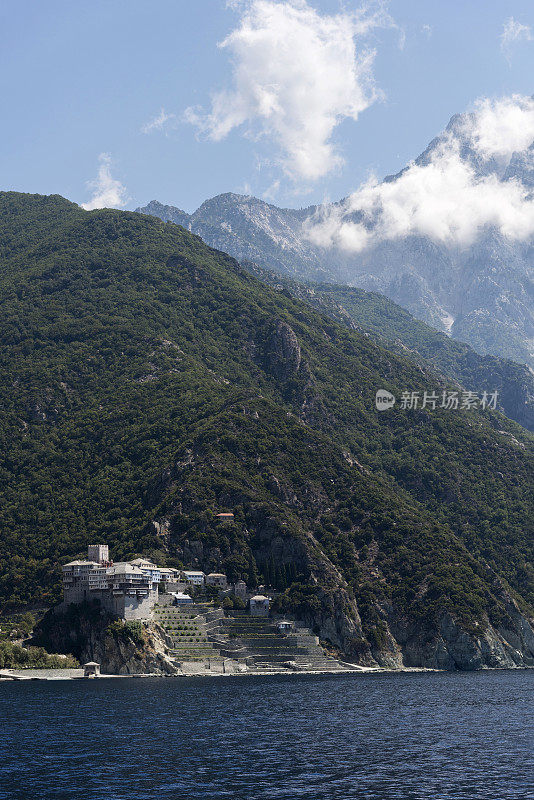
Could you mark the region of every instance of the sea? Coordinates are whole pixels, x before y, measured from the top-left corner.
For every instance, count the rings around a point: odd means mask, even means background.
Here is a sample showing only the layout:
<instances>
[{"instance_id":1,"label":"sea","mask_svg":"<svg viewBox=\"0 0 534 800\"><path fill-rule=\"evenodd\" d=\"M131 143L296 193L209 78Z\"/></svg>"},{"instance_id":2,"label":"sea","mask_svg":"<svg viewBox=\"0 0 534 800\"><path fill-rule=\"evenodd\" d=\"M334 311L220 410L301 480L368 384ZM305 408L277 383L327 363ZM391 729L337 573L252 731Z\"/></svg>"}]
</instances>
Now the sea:
<instances>
[{"instance_id":1,"label":"sea","mask_svg":"<svg viewBox=\"0 0 534 800\"><path fill-rule=\"evenodd\" d=\"M421 673L210 677L150 678L0 682L0 799L13 800L257 800L524 800L534 797L534 670L466 673Z\"/></svg>"}]
</instances>

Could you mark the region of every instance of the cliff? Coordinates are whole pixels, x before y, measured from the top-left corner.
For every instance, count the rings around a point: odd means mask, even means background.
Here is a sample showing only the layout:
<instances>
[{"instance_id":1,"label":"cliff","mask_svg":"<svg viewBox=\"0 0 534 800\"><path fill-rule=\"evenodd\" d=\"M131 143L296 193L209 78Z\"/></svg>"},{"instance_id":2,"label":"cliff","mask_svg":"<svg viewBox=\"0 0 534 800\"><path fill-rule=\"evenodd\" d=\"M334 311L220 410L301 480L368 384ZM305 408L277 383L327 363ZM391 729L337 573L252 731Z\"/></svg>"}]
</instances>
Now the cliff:
<instances>
[{"instance_id":1,"label":"cliff","mask_svg":"<svg viewBox=\"0 0 534 800\"><path fill-rule=\"evenodd\" d=\"M78 606L71 605L66 608L52 609L43 619L34 633L34 641L47 649L63 653L72 653L82 664L92 660L100 663L102 674L121 675L132 675L145 674L166 675L175 674L179 671L165 654L164 632L156 625L137 622L125 622L113 619L110 615L101 611L98 605L86 603Z\"/></svg>"}]
</instances>

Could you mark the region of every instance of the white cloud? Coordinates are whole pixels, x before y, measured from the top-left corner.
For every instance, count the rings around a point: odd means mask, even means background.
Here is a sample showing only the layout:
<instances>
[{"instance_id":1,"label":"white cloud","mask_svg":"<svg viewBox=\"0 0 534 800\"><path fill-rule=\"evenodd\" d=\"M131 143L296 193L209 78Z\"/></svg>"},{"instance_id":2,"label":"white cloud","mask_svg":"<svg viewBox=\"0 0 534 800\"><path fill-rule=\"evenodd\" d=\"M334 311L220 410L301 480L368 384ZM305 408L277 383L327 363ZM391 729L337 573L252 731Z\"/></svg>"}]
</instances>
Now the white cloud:
<instances>
[{"instance_id":1,"label":"white cloud","mask_svg":"<svg viewBox=\"0 0 534 800\"><path fill-rule=\"evenodd\" d=\"M484 229L491 226L510 239L523 240L534 236L534 201L531 188L525 187L518 179L502 180L502 174L514 152L526 151L534 141L534 100L519 95L495 101L481 100L471 114L464 115L461 121L440 137L427 162L419 164L413 163L394 181L379 183L375 177L366 182L341 205L325 207L309 227L307 233L311 241L320 246L334 246L348 251L359 252L382 241L398 239L411 235L422 235L447 245L464 247L472 243ZM495 158L500 159L500 170L480 168Z\"/></svg>"},{"instance_id":2,"label":"white cloud","mask_svg":"<svg viewBox=\"0 0 534 800\"><path fill-rule=\"evenodd\" d=\"M342 165L343 160L332 141L332 135L337 125L344 119L356 120L361 112L370 106L379 95L374 85L372 69L375 52L361 45L360 40L378 26L393 25L382 4L376 5L373 11L361 10L355 13L321 14L303 0L250 0L241 4L234 1L231 5L242 13L238 25L219 46L229 52L233 66L233 87L214 94L209 114L193 107L186 110L186 119L214 141L221 141L234 129L247 125L246 136L271 138L281 153L281 164L286 174L295 180L314 181Z\"/></svg>"},{"instance_id":3,"label":"white cloud","mask_svg":"<svg viewBox=\"0 0 534 800\"><path fill-rule=\"evenodd\" d=\"M151 133L154 131L159 131L163 130L168 122L176 119L175 114L166 112L164 108L161 108L160 113L146 123L141 128L141 132L145 134Z\"/></svg>"},{"instance_id":4,"label":"white cloud","mask_svg":"<svg viewBox=\"0 0 534 800\"><path fill-rule=\"evenodd\" d=\"M92 210L100 208L121 208L127 203L127 193L125 188L121 182L113 178L111 174L112 159L109 153L102 153L99 157L99 165L97 179L88 182L88 188L92 189L93 193L91 199L86 203L81 204L85 210Z\"/></svg>"},{"instance_id":5,"label":"white cloud","mask_svg":"<svg viewBox=\"0 0 534 800\"><path fill-rule=\"evenodd\" d=\"M470 138L474 150L484 158L497 157L509 159L514 152L520 152L526 150L534 139L534 102L532 98L515 94L511 96L496 100L484 99L477 102L474 113L466 116L465 131Z\"/></svg>"},{"instance_id":6,"label":"white cloud","mask_svg":"<svg viewBox=\"0 0 534 800\"><path fill-rule=\"evenodd\" d=\"M504 24L502 33L500 37L501 43L501 50L507 59L510 60L513 46L517 43L523 41L533 41L532 30L530 26L518 22L511 16Z\"/></svg>"}]
</instances>

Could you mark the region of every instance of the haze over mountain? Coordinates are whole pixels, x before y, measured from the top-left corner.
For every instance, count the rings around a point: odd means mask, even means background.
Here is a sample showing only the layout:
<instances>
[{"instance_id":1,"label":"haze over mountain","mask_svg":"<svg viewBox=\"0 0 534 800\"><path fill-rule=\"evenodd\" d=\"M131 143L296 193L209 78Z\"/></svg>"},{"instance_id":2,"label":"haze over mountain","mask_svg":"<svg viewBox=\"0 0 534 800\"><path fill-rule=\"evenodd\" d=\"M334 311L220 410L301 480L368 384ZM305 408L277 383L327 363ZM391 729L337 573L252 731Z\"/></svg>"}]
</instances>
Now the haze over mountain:
<instances>
[{"instance_id":1,"label":"haze over mountain","mask_svg":"<svg viewBox=\"0 0 534 800\"><path fill-rule=\"evenodd\" d=\"M336 647L365 663L469 668L533 664L532 435L489 409L393 408L382 414L374 408L377 388L400 392L448 391L447 384L430 371L248 274L235 260L179 227L139 214L108 210L86 212L61 197L0 193L0 302L3 321L0 392L4 413L0 430L0 599L3 603L52 602L59 594L59 564L83 553L88 540L107 541L117 559L144 553L160 561L225 571L231 581L244 577L250 587L267 581L278 594L275 608L305 620ZM221 525L214 513L232 509L235 523Z\"/></svg>"},{"instance_id":2,"label":"haze over mountain","mask_svg":"<svg viewBox=\"0 0 534 800\"><path fill-rule=\"evenodd\" d=\"M155 201L137 210L186 226L210 244L237 257L297 278L343 283L383 293L432 326L472 345L478 352L506 357L534 366L534 202L531 195L534 184L534 100L518 97L480 104L474 112L454 116L447 127L415 161L399 173L380 182L371 180L349 197L337 203L297 210L281 209L256 198L226 193L205 202L191 216L172 206L164 206Z\"/></svg>"}]
</instances>

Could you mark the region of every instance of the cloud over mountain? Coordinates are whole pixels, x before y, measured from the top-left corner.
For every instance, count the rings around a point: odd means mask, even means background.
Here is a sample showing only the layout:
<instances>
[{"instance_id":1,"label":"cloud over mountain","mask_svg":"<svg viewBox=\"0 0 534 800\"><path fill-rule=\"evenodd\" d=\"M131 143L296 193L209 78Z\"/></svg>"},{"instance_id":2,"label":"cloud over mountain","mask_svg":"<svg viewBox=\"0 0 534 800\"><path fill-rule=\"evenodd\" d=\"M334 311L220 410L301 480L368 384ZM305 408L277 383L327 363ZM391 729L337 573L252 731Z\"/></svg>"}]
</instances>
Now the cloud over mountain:
<instances>
[{"instance_id":1,"label":"cloud over mountain","mask_svg":"<svg viewBox=\"0 0 534 800\"><path fill-rule=\"evenodd\" d=\"M308 225L308 237L317 245L326 247L335 246L348 251L359 252L382 241L403 238L413 234L424 236L445 245L464 247L472 244L485 228L493 228L508 239L523 241L534 235L534 201L531 188L514 175L506 175L515 154L520 154L534 165L534 99L516 95L497 100L483 99L476 104L473 112L455 117L445 132L434 141L423 155L395 177L381 182L373 177L339 205L323 207L319 215Z\"/></svg>"}]
</instances>

